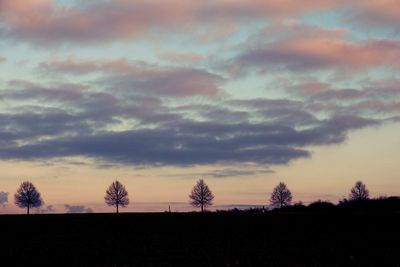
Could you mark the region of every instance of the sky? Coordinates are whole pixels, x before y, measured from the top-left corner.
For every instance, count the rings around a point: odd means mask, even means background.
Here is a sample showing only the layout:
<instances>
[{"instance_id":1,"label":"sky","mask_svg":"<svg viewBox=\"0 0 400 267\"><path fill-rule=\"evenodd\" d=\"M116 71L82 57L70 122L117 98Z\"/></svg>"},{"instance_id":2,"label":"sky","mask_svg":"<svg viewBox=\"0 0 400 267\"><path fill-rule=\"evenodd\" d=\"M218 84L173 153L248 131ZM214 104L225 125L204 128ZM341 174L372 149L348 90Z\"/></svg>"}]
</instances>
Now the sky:
<instances>
[{"instance_id":1,"label":"sky","mask_svg":"<svg viewBox=\"0 0 400 267\"><path fill-rule=\"evenodd\" d=\"M271 192L280 181L285 182L293 194L293 201L307 203L319 199L335 202L347 196L356 181L363 180L373 197L400 195L400 2L396 0L200 0L0 0L0 213L25 213L14 205L14 194L22 181L30 180L41 193L45 204L35 213L94 212L114 211L104 203L105 189L117 178L129 191L130 204L124 211L182 211L193 210L188 203L188 195L197 180L203 178L215 194L213 209L239 208L268 205Z\"/></svg>"}]
</instances>

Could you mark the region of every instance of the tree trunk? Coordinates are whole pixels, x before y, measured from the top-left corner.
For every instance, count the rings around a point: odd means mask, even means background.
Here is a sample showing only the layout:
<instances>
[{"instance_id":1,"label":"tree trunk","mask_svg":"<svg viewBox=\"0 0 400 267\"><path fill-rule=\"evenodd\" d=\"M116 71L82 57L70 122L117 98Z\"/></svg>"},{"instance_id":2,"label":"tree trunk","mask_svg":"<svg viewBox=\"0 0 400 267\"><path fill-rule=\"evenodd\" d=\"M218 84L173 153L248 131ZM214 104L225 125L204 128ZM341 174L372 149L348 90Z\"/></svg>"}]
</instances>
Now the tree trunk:
<instances>
[{"instance_id":1,"label":"tree trunk","mask_svg":"<svg viewBox=\"0 0 400 267\"><path fill-rule=\"evenodd\" d=\"M117 203L116 208L116 212L118 215L119 211L119 205Z\"/></svg>"},{"instance_id":2,"label":"tree trunk","mask_svg":"<svg viewBox=\"0 0 400 267\"><path fill-rule=\"evenodd\" d=\"M30 208L28 203L27 210L27 215L29 215L29 210Z\"/></svg>"},{"instance_id":3,"label":"tree trunk","mask_svg":"<svg viewBox=\"0 0 400 267\"><path fill-rule=\"evenodd\" d=\"M201 205L201 212L203 213L204 210L203 205L202 203Z\"/></svg>"}]
</instances>

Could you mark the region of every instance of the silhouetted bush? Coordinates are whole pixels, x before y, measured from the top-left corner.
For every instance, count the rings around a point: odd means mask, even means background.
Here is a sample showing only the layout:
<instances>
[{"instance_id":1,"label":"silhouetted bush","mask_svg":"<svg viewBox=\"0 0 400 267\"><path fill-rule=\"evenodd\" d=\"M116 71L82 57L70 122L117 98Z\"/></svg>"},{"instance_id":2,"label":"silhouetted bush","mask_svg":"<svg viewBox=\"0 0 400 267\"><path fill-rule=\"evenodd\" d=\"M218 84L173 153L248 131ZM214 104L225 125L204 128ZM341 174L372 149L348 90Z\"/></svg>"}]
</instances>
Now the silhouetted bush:
<instances>
[{"instance_id":1,"label":"silhouetted bush","mask_svg":"<svg viewBox=\"0 0 400 267\"><path fill-rule=\"evenodd\" d=\"M307 209L310 211L331 211L335 209L335 205L328 201L318 200L311 203L307 206Z\"/></svg>"},{"instance_id":2,"label":"silhouetted bush","mask_svg":"<svg viewBox=\"0 0 400 267\"><path fill-rule=\"evenodd\" d=\"M341 200L337 206L339 210L350 212L400 212L400 197L391 196L393 197L382 197L375 199L353 200L349 200L345 199Z\"/></svg>"},{"instance_id":3,"label":"silhouetted bush","mask_svg":"<svg viewBox=\"0 0 400 267\"><path fill-rule=\"evenodd\" d=\"M276 208L272 211L277 212L302 212L306 210L306 206L301 202L298 202L291 205L284 206L280 208Z\"/></svg>"},{"instance_id":4,"label":"silhouetted bush","mask_svg":"<svg viewBox=\"0 0 400 267\"><path fill-rule=\"evenodd\" d=\"M367 213L392 212L400 212L400 197L391 196L393 197L382 197L375 199L367 199L355 200L343 199L336 205L333 203L328 201L318 200L311 203L307 206L304 205L300 202L289 206L285 206L281 208L276 208L271 211L274 213L279 213L286 212L291 213L312 212L347 212L363 212Z\"/></svg>"},{"instance_id":5,"label":"silhouetted bush","mask_svg":"<svg viewBox=\"0 0 400 267\"><path fill-rule=\"evenodd\" d=\"M220 213L223 214L227 213L246 214L261 214L269 211L264 207L249 207L251 208L244 209L240 209L236 208L225 210L216 210L216 213Z\"/></svg>"}]
</instances>

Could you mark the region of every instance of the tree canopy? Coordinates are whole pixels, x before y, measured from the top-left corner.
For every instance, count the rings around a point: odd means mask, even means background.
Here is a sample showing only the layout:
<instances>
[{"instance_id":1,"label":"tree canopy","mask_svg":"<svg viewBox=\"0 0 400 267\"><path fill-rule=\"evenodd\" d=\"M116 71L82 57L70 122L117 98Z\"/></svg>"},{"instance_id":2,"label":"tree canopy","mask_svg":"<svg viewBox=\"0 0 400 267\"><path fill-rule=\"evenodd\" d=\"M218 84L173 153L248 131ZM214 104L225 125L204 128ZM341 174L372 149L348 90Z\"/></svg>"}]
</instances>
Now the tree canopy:
<instances>
[{"instance_id":1,"label":"tree canopy","mask_svg":"<svg viewBox=\"0 0 400 267\"><path fill-rule=\"evenodd\" d=\"M350 200L354 201L365 200L369 198L369 191L364 183L360 181L357 181L354 187L352 188L349 196Z\"/></svg>"},{"instance_id":2,"label":"tree canopy","mask_svg":"<svg viewBox=\"0 0 400 267\"><path fill-rule=\"evenodd\" d=\"M203 179L199 179L189 195L190 200L190 204L195 207L199 207L201 208L201 212L204 212L204 208L212 205L213 203L214 196L213 194L206 183L205 183Z\"/></svg>"},{"instance_id":3,"label":"tree canopy","mask_svg":"<svg viewBox=\"0 0 400 267\"><path fill-rule=\"evenodd\" d=\"M107 205L116 207L116 213L119 213L119 206L124 207L126 207L129 203L128 193L124 185L123 185L117 180L113 182L112 183L106 191L106 194L104 198Z\"/></svg>"},{"instance_id":4,"label":"tree canopy","mask_svg":"<svg viewBox=\"0 0 400 267\"><path fill-rule=\"evenodd\" d=\"M281 182L274 188L274 189L271 195L270 201L272 205L279 206L280 208L285 206L290 205L290 204L292 200L292 196L291 192L287 187L285 183Z\"/></svg>"},{"instance_id":5,"label":"tree canopy","mask_svg":"<svg viewBox=\"0 0 400 267\"><path fill-rule=\"evenodd\" d=\"M29 214L30 208L33 207L38 207L42 206L43 202L43 201L40 194L36 188L32 183L28 181L23 181L14 196L16 206L20 207L21 208L27 208L27 214Z\"/></svg>"}]
</instances>

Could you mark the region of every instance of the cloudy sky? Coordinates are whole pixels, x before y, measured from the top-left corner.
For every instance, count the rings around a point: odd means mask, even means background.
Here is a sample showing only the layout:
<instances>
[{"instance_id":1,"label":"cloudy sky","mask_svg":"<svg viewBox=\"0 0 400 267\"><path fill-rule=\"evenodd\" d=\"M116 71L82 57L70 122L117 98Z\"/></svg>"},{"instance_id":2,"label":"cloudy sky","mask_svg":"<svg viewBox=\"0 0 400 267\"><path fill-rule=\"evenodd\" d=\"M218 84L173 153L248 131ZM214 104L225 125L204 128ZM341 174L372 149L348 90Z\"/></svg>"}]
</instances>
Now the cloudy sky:
<instances>
[{"instance_id":1,"label":"cloudy sky","mask_svg":"<svg viewBox=\"0 0 400 267\"><path fill-rule=\"evenodd\" d=\"M250 1L228 0L0 0L0 213L23 212L13 205L13 194L23 180L31 180L43 195L45 206L37 212L110 211L103 201L105 189L115 178L125 184L130 194L131 204L127 211L165 211L170 204L172 210L186 210L189 192L197 179L204 178L216 195L216 208L246 205L266 205L271 191L279 181L285 181L293 192L295 201L309 202L318 199L336 201L346 196L356 180L364 180L373 196L400 195L400 4L398 0L256 0Z\"/></svg>"}]
</instances>

